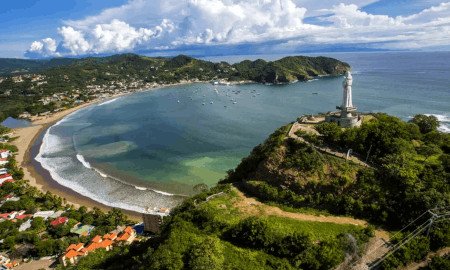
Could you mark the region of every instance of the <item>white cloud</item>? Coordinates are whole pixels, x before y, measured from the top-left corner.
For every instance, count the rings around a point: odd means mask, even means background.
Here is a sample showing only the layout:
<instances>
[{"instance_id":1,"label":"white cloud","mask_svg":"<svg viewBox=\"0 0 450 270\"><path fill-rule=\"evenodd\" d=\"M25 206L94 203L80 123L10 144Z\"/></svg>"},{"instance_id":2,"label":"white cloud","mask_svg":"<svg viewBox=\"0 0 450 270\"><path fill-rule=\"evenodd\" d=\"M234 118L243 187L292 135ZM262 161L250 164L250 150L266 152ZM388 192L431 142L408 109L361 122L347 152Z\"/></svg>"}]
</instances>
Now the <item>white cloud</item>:
<instances>
[{"instance_id":1,"label":"white cloud","mask_svg":"<svg viewBox=\"0 0 450 270\"><path fill-rule=\"evenodd\" d=\"M51 38L46 38L39 41L34 41L30 46L28 53L31 56L52 57L61 55L57 51L56 53L57 48L57 44L55 40Z\"/></svg>"},{"instance_id":2,"label":"white cloud","mask_svg":"<svg viewBox=\"0 0 450 270\"><path fill-rule=\"evenodd\" d=\"M84 37L83 33L80 31L78 31L73 28L69 26L64 26L60 28L59 29L59 33L62 37L63 38L62 45L70 54L75 55L80 54L84 54L88 52L91 46L88 42Z\"/></svg>"},{"instance_id":3,"label":"white cloud","mask_svg":"<svg viewBox=\"0 0 450 270\"><path fill-rule=\"evenodd\" d=\"M389 27L401 25L401 21L397 20L386 15L375 15L369 14L360 10L357 6L353 4L347 5L341 3L341 4L335 6L329 10L333 15L324 19L334 23L335 26L343 28L359 27L364 26L362 27L380 26Z\"/></svg>"},{"instance_id":4,"label":"white cloud","mask_svg":"<svg viewBox=\"0 0 450 270\"><path fill-rule=\"evenodd\" d=\"M305 0L146 0L130 0L126 5L104 10L96 16L92 16L76 21L66 21L64 26L59 28L60 41L58 45L53 38L34 42L28 51L29 55L53 56L58 55L76 55L110 53L140 50L165 50L188 46L232 45L245 43L258 44L270 42L273 48L292 50L299 46L329 45L336 44L366 44L363 46L377 46L388 49L437 47L450 46L449 38L450 16L450 2L443 3L409 16L391 17L387 15L374 15L361 10L361 6L376 2L375 0L335 0L327 1ZM328 14L321 19L327 21L328 25L317 25L305 23L304 19L309 15Z\"/></svg>"}]
</instances>

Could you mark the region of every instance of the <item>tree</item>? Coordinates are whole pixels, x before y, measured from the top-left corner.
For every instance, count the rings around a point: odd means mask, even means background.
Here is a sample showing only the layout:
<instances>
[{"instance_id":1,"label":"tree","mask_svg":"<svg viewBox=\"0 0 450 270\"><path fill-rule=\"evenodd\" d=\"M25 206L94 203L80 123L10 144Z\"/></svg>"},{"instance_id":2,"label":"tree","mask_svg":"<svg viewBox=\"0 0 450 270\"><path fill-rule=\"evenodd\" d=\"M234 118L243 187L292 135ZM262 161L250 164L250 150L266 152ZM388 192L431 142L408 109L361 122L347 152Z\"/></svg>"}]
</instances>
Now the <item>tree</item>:
<instances>
[{"instance_id":1,"label":"tree","mask_svg":"<svg viewBox=\"0 0 450 270\"><path fill-rule=\"evenodd\" d=\"M335 123L331 122L325 122L319 124L315 127L317 131L321 134L324 140L327 144L334 144L340 140L340 137L342 133L342 129Z\"/></svg>"},{"instance_id":2,"label":"tree","mask_svg":"<svg viewBox=\"0 0 450 270\"><path fill-rule=\"evenodd\" d=\"M425 161L430 157L434 155L441 154L442 152L440 148L437 145L433 144L429 145L425 144L426 145L423 145L417 149L417 152L422 155L425 156Z\"/></svg>"},{"instance_id":3,"label":"tree","mask_svg":"<svg viewBox=\"0 0 450 270\"><path fill-rule=\"evenodd\" d=\"M212 237L208 237L200 243L193 246L190 251L189 256L189 269L196 270L216 270L223 269L224 257L223 253L222 248L218 239Z\"/></svg>"},{"instance_id":4,"label":"tree","mask_svg":"<svg viewBox=\"0 0 450 270\"><path fill-rule=\"evenodd\" d=\"M195 185L193 188L194 191L199 193L202 192L206 191L208 190L208 186L206 184L202 183Z\"/></svg>"},{"instance_id":5,"label":"tree","mask_svg":"<svg viewBox=\"0 0 450 270\"><path fill-rule=\"evenodd\" d=\"M40 217L37 217L33 219L31 223L31 227L32 229L38 231L36 232L41 232L45 230L46 228L46 224L44 218Z\"/></svg>"},{"instance_id":6,"label":"tree","mask_svg":"<svg viewBox=\"0 0 450 270\"><path fill-rule=\"evenodd\" d=\"M432 115L428 116L420 114L417 115L410 121L418 126L421 132L421 133L425 134L430 132L436 130L439 125L439 121L436 117Z\"/></svg>"}]
</instances>

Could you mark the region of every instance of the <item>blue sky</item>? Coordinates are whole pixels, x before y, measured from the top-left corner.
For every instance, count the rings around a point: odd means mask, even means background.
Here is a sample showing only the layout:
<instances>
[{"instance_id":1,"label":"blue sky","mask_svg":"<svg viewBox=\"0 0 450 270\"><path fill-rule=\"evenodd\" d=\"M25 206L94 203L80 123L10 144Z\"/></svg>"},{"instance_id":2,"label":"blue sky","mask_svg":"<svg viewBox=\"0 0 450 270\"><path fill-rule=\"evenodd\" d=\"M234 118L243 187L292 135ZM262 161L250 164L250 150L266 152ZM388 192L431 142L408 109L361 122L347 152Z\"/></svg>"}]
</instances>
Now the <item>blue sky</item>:
<instances>
[{"instance_id":1,"label":"blue sky","mask_svg":"<svg viewBox=\"0 0 450 270\"><path fill-rule=\"evenodd\" d=\"M353 50L450 50L450 2L429 0L331 0L327 1L307 0L62 0L22 0L18 1L4 1L0 7L0 57L25 57L36 58L65 56L72 57L130 52L167 55L181 53L196 55L266 53L276 53Z\"/></svg>"}]
</instances>

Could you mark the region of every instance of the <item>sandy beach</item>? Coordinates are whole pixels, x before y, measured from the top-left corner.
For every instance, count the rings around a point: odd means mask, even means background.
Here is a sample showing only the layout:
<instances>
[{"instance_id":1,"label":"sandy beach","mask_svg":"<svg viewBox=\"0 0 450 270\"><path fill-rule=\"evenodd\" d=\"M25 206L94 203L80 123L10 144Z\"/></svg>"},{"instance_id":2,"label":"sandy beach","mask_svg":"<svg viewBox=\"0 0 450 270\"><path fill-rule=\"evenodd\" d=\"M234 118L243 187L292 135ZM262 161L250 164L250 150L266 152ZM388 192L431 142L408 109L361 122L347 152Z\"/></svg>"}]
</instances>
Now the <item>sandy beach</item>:
<instances>
[{"instance_id":1,"label":"sandy beach","mask_svg":"<svg viewBox=\"0 0 450 270\"><path fill-rule=\"evenodd\" d=\"M91 209L94 207L107 211L111 209L111 207L102 204L89 198L77 193L74 191L61 185L52 179L49 173L43 173L37 170L32 163L33 158L31 148L39 137L39 135L56 122L68 115L78 110L99 102L98 99L72 108L58 112L48 116L41 117L37 117L32 120L32 125L28 127L13 129L15 140L10 143L18 147L18 152L15 158L18 163L23 168L24 174L24 179L28 180L30 185L35 187L44 192L49 191L63 198L67 204L71 204L77 207L82 205ZM142 221L141 213L123 210L126 215L131 219L137 221ZM123 94L110 97L113 98L124 95Z\"/></svg>"},{"instance_id":2,"label":"sandy beach","mask_svg":"<svg viewBox=\"0 0 450 270\"><path fill-rule=\"evenodd\" d=\"M75 107L60 111L47 116L32 117L32 125L28 127L13 129L15 140L10 143L17 146L18 152L16 156L16 160L24 170L24 179L28 180L30 185L35 187L44 192L49 191L59 196L65 200L66 204L71 204L77 207L81 206L85 206L90 209L96 207L105 211L112 209L112 207L105 205L76 192L58 183L52 179L49 173L45 170L38 170L33 163L33 158L32 148L36 141L45 130L66 116L76 111L94 104L106 101L105 99L102 100L93 100ZM138 92L155 90L171 86L195 83L199 81L185 81L168 85L160 85L147 89L143 89L132 92L122 93L111 96L107 99L112 99ZM121 209L131 219L137 221L142 221L142 213Z\"/></svg>"}]
</instances>

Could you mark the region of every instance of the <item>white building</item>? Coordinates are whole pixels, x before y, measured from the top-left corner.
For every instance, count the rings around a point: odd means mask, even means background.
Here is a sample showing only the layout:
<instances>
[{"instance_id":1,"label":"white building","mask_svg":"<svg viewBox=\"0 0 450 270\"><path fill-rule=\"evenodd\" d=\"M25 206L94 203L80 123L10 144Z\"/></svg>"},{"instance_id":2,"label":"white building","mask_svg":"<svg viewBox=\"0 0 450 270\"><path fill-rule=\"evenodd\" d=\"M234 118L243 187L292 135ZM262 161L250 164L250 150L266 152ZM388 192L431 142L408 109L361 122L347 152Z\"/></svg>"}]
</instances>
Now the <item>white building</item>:
<instances>
[{"instance_id":1,"label":"white building","mask_svg":"<svg viewBox=\"0 0 450 270\"><path fill-rule=\"evenodd\" d=\"M50 210L51 211L40 211L33 214L33 218L40 217L41 217L45 220L46 220L54 215L55 212Z\"/></svg>"},{"instance_id":2,"label":"white building","mask_svg":"<svg viewBox=\"0 0 450 270\"><path fill-rule=\"evenodd\" d=\"M0 158L5 159L9 157L10 155L10 151L5 149L0 149Z\"/></svg>"}]
</instances>

